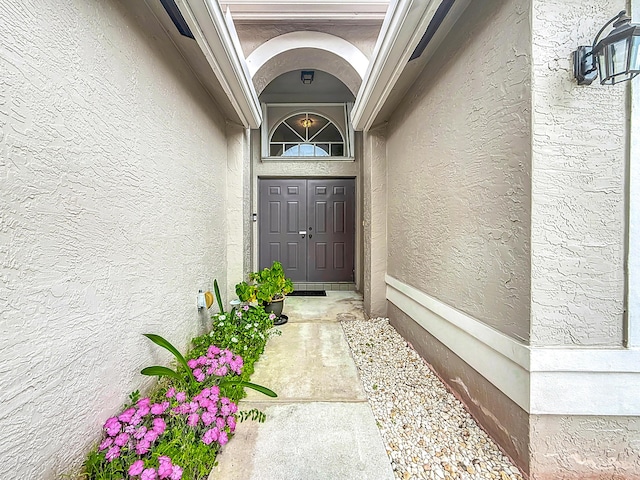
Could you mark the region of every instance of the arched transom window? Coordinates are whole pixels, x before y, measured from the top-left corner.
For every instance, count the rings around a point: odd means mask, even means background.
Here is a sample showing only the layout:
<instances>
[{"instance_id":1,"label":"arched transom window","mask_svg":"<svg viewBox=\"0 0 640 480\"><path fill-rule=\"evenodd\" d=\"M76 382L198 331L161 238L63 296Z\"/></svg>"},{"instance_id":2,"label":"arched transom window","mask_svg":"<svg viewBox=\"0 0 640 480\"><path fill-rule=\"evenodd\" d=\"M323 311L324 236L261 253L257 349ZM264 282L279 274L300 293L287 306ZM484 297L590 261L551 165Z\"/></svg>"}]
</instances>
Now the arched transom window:
<instances>
[{"instance_id":1,"label":"arched transom window","mask_svg":"<svg viewBox=\"0 0 640 480\"><path fill-rule=\"evenodd\" d=\"M321 114L309 112L303 112L289 116L276 126L269 140L269 156L274 157L345 157L345 137L336 124Z\"/></svg>"}]
</instances>

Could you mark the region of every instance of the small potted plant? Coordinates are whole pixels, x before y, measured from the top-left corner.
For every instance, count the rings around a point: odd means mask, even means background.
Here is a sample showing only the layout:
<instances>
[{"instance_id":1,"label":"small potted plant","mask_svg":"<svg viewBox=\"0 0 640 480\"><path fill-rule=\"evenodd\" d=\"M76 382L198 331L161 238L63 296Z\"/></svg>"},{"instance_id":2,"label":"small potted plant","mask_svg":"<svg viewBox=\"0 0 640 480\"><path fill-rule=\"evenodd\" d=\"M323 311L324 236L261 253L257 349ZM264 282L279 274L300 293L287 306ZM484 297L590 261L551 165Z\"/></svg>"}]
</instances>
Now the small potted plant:
<instances>
[{"instance_id":1,"label":"small potted plant","mask_svg":"<svg viewBox=\"0 0 640 480\"><path fill-rule=\"evenodd\" d=\"M277 319L273 324L281 324L287 321L282 321L282 313L285 296L289 293L293 291L293 284L291 280L285 277L284 270L280 262L275 261L270 268L265 268L261 271L249 273L249 278L250 282L242 282L236 285L236 293L242 302L257 302L263 306L267 312L271 312L275 314Z\"/></svg>"}]
</instances>

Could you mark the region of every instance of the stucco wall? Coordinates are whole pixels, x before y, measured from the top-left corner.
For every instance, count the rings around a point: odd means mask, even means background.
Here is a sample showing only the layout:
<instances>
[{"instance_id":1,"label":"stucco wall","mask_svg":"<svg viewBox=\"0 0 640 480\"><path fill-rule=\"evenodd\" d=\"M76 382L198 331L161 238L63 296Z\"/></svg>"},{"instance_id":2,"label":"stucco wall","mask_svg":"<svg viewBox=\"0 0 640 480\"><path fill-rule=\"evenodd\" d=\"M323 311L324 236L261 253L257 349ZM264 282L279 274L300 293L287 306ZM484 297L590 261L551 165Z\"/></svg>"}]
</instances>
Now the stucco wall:
<instances>
[{"instance_id":1,"label":"stucco wall","mask_svg":"<svg viewBox=\"0 0 640 480\"><path fill-rule=\"evenodd\" d=\"M621 345L623 336L625 203L624 182L626 167L627 110L626 93L629 84L602 87L598 81L590 86L578 86L572 76L571 54L577 45L591 44L601 25L625 7L625 1L603 2L592 0L534 0L533 5L533 105L532 244L532 343L538 345Z\"/></svg>"},{"instance_id":2,"label":"stucco wall","mask_svg":"<svg viewBox=\"0 0 640 480\"><path fill-rule=\"evenodd\" d=\"M148 11L142 19L133 17L126 2L72 0L31 2L8 0L0 2L0 284L0 454L3 479L51 479L81 460L89 446L99 438L101 424L121 406L129 392L150 384L138 372L144 366L168 362L170 358L140 335L146 331L164 335L181 348L208 320L194 307L198 288L211 288L215 276L225 284L225 193L226 145L223 123L214 106Z\"/></svg>"},{"instance_id":3,"label":"stucco wall","mask_svg":"<svg viewBox=\"0 0 640 480\"><path fill-rule=\"evenodd\" d=\"M624 416L600 416L532 415L530 419L531 441L531 480L640 480L640 418Z\"/></svg>"},{"instance_id":4,"label":"stucco wall","mask_svg":"<svg viewBox=\"0 0 640 480\"><path fill-rule=\"evenodd\" d=\"M388 173L388 274L518 339L527 341L529 337L529 298L530 98L530 33L529 2L524 0L472 2L389 122L387 149Z\"/></svg>"},{"instance_id":5,"label":"stucco wall","mask_svg":"<svg viewBox=\"0 0 640 480\"><path fill-rule=\"evenodd\" d=\"M387 271L387 190L386 179L387 173L385 128L383 127L363 133L362 182L364 194L363 205L363 220L362 224L364 244L363 253L363 284L364 306L366 314L372 317L386 317L387 309L385 275Z\"/></svg>"}]
</instances>

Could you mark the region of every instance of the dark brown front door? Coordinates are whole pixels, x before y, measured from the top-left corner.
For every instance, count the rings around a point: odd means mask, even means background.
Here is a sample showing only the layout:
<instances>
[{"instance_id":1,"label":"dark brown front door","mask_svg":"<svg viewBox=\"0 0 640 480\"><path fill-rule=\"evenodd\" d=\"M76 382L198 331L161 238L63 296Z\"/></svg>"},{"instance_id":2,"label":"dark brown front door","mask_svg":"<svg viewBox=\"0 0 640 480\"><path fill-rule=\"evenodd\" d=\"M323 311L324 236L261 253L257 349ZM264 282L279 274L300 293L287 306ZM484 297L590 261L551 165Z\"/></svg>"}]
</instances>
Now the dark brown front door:
<instances>
[{"instance_id":1,"label":"dark brown front door","mask_svg":"<svg viewBox=\"0 0 640 480\"><path fill-rule=\"evenodd\" d=\"M355 216L355 179L259 179L259 268L270 266L275 259L283 264L286 274L295 282L354 282Z\"/></svg>"}]
</instances>

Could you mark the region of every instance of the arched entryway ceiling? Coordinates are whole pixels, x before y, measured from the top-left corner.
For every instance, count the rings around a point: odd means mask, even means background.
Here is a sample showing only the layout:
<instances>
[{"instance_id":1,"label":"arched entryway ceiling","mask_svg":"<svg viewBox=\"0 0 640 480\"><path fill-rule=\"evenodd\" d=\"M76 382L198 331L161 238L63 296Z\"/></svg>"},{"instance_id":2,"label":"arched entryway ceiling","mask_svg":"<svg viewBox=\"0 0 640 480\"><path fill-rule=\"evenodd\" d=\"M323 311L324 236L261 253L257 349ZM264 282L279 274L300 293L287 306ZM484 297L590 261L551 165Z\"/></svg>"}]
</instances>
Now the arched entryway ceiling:
<instances>
[{"instance_id":1,"label":"arched entryway ceiling","mask_svg":"<svg viewBox=\"0 0 640 480\"><path fill-rule=\"evenodd\" d=\"M359 75L363 79L369 64L369 60L356 46L342 38L327 33L311 31L299 31L284 34L269 40L254 50L247 59L247 64L252 77L267 62L278 55L291 50L305 48L324 50L342 58L353 67Z\"/></svg>"},{"instance_id":2,"label":"arched entryway ceiling","mask_svg":"<svg viewBox=\"0 0 640 480\"><path fill-rule=\"evenodd\" d=\"M356 96L362 82L362 78L352 65L339 56L331 52L312 48L296 48L281 53L273 57L253 74L253 81L256 92L260 95L266 86L277 77L283 74L294 70L315 69L321 70L334 76L344 83L351 92Z\"/></svg>"}]
</instances>

